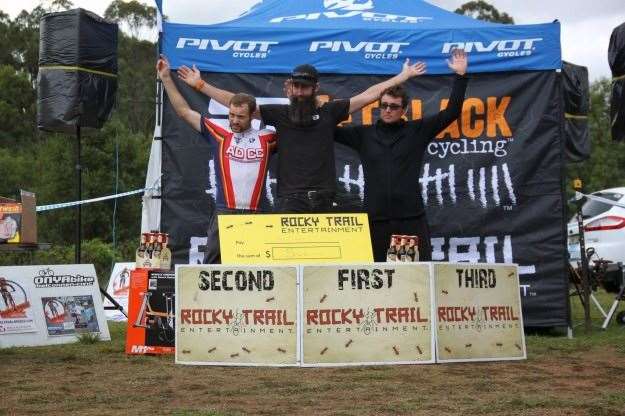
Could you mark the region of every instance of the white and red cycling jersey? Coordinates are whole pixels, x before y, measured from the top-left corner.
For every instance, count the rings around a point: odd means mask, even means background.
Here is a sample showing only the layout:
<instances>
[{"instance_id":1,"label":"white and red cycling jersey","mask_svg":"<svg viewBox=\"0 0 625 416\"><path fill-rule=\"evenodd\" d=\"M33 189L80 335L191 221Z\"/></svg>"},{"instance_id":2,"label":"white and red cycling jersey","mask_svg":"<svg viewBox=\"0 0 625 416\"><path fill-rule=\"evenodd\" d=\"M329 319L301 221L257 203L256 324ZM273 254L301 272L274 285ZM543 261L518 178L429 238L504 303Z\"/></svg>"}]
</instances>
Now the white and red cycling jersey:
<instances>
[{"instance_id":1,"label":"white and red cycling jersey","mask_svg":"<svg viewBox=\"0 0 625 416\"><path fill-rule=\"evenodd\" d=\"M201 133L216 149L215 155L216 169L220 179L216 199L217 206L235 209L257 210L264 190L264 184L270 156L276 145L276 132L269 130L259 130L252 128L240 133L236 133L211 120L208 116L203 115L201 121Z\"/></svg>"}]
</instances>

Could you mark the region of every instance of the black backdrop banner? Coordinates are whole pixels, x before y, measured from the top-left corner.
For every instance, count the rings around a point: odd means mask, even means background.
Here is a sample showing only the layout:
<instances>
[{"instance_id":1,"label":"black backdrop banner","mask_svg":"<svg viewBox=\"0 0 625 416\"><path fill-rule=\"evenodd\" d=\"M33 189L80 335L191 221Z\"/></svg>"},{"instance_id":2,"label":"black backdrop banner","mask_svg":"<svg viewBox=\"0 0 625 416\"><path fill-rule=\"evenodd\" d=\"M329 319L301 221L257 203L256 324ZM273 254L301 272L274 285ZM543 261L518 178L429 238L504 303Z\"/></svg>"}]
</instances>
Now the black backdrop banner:
<instances>
[{"instance_id":1,"label":"black backdrop banner","mask_svg":"<svg viewBox=\"0 0 625 416\"><path fill-rule=\"evenodd\" d=\"M471 76L461 117L430 143L420 177L420 183L432 234L433 260L446 261L516 263L520 265L521 289L525 326L568 326L566 223L563 173L564 163L563 114L560 83L555 72L537 72L482 74ZM175 263L197 263L203 258L197 247L205 243L208 218L214 207L215 184L218 179L210 146L203 138L176 116L166 98L163 113L162 204L162 229L171 234ZM364 180L358 155L338 143L336 147L337 202L341 211L362 211ZM249 93L257 97L260 104L282 100L285 76L268 74L220 74L204 73L206 81L226 90ZM435 113L445 106L453 79L447 75L412 79L406 86L413 98L407 116L414 119ZM351 97L385 78L373 76L322 75L320 93L330 99ZM180 90L193 108L227 122L227 109L178 81ZM352 115L346 123L373 123L378 117L377 102ZM263 207L270 211L276 194L275 171L271 162L266 184L267 194Z\"/></svg>"}]
</instances>

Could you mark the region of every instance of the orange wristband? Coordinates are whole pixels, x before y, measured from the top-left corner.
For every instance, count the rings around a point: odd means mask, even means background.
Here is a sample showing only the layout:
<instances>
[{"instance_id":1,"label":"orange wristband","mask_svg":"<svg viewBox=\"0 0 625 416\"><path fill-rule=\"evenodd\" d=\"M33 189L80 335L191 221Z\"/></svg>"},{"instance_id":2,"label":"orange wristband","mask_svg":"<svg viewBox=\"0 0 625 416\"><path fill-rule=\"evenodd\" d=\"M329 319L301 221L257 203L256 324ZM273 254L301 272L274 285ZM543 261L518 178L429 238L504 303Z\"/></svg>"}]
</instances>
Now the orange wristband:
<instances>
[{"instance_id":1,"label":"orange wristband","mask_svg":"<svg viewBox=\"0 0 625 416\"><path fill-rule=\"evenodd\" d=\"M201 79L195 83L194 88L195 90L200 91L202 90L206 83Z\"/></svg>"}]
</instances>

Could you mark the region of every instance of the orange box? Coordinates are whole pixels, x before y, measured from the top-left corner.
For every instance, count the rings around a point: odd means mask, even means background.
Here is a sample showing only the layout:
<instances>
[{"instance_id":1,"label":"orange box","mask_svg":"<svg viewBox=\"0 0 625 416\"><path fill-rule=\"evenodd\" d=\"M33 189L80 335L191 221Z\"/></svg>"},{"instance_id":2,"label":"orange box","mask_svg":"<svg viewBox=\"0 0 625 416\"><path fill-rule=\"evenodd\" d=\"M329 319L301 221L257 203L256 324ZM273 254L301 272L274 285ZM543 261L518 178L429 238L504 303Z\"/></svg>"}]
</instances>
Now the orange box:
<instances>
[{"instance_id":1,"label":"orange box","mask_svg":"<svg viewBox=\"0 0 625 416\"><path fill-rule=\"evenodd\" d=\"M175 280L173 272L163 272L140 268L131 271L128 304L128 314L126 344L126 354L173 354L175 350Z\"/></svg>"},{"instance_id":2,"label":"orange box","mask_svg":"<svg viewBox=\"0 0 625 416\"><path fill-rule=\"evenodd\" d=\"M0 243L37 244L36 201L35 194L23 190L20 192L21 202L6 198L0 197Z\"/></svg>"}]
</instances>

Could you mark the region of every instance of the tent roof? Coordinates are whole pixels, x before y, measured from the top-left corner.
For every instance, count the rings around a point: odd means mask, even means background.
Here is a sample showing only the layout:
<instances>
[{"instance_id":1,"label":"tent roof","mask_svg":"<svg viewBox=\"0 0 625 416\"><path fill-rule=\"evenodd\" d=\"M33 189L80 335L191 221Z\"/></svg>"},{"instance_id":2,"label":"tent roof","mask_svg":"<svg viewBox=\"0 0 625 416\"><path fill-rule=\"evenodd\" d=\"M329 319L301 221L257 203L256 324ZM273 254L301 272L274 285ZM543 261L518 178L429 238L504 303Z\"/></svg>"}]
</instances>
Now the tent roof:
<instances>
[{"instance_id":1,"label":"tent roof","mask_svg":"<svg viewBox=\"0 0 625 416\"><path fill-rule=\"evenodd\" d=\"M261 0L235 20L211 25L195 25L169 21L163 23L162 50L170 58L173 67L195 64L204 71L217 72L264 73L288 73L294 65L305 62L315 65L322 73L389 74L398 72L404 59L427 62L429 74L449 74L445 61L453 47L460 47L469 52L470 72L484 72L526 70L553 70L561 67L560 31L559 22L534 25L507 25L481 21L447 11L420 0ZM206 2L201 7L210 7Z\"/></svg>"},{"instance_id":2,"label":"tent roof","mask_svg":"<svg viewBox=\"0 0 625 416\"><path fill-rule=\"evenodd\" d=\"M324 1L324 8L320 10L318 1L301 1L265 0L258 4L239 18L225 24L232 27L242 27L253 28L271 22L285 28L306 29L354 29L358 28L371 29L413 30L440 29L468 28L502 26L504 25L482 21L448 11L420 0L403 0L400 6L398 1L390 0L347 1L343 0L329 1Z\"/></svg>"}]
</instances>

